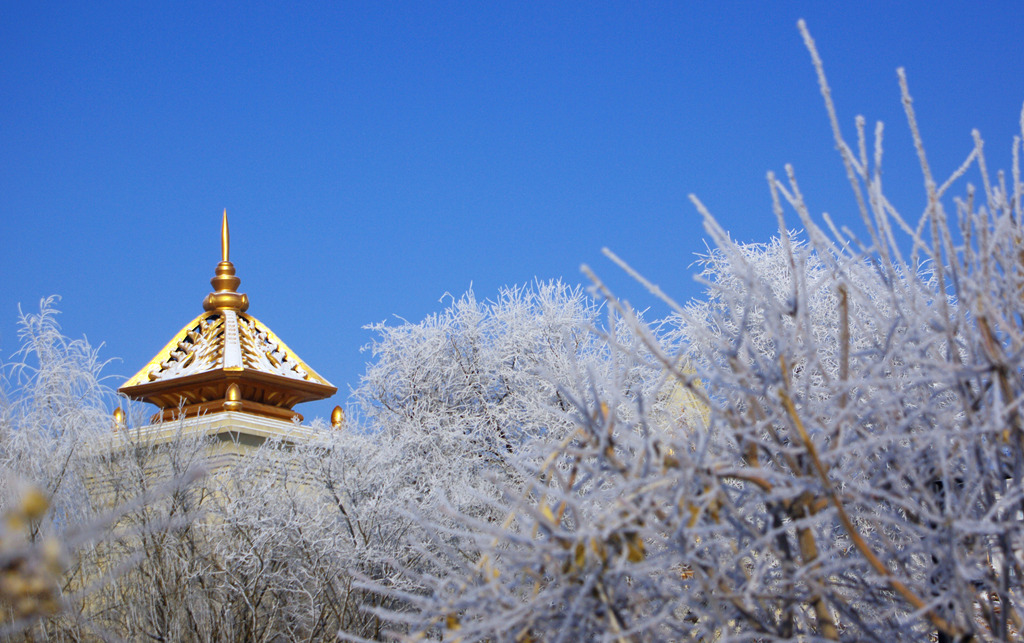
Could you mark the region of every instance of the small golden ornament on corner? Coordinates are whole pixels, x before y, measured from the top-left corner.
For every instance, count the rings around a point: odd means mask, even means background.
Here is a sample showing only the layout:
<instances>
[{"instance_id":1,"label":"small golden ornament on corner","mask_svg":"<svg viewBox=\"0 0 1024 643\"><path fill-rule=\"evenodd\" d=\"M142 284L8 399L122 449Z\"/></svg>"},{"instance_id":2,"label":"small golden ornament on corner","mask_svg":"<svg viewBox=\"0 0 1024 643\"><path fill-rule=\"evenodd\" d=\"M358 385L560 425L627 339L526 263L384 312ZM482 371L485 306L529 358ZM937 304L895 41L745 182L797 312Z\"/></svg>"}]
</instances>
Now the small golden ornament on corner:
<instances>
[{"instance_id":1,"label":"small golden ornament on corner","mask_svg":"<svg viewBox=\"0 0 1024 643\"><path fill-rule=\"evenodd\" d=\"M345 420L345 415L341 406L336 406L331 413L331 422L332 428L339 430L344 426Z\"/></svg>"},{"instance_id":2,"label":"small golden ornament on corner","mask_svg":"<svg viewBox=\"0 0 1024 643\"><path fill-rule=\"evenodd\" d=\"M113 418L113 430L116 431L124 427L125 423L125 414L122 408L119 406L114 410L112 414Z\"/></svg>"}]
</instances>

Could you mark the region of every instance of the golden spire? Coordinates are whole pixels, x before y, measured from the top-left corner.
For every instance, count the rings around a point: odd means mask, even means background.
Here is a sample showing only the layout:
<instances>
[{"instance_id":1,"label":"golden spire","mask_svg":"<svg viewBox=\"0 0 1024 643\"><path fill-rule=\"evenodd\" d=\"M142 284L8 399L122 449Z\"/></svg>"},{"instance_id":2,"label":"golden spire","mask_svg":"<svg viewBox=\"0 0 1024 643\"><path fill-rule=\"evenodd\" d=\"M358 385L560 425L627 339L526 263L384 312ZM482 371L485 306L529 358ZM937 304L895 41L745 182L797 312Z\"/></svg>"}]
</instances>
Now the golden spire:
<instances>
[{"instance_id":1,"label":"golden spire","mask_svg":"<svg viewBox=\"0 0 1024 643\"><path fill-rule=\"evenodd\" d=\"M227 216L225 207L223 214L221 235L222 255L222 262L229 263L229 229Z\"/></svg>"},{"instance_id":2,"label":"golden spire","mask_svg":"<svg viewBox=\"0 0 1024 643\"><path fill-rule=\"evenodd\" d=\"M209 311L231 309L240 312L247 311L249 302L246 294L238 294L237 290L241 280L236 275L235 269L229 258L229 229L226 208L223 215L221 234L222 260L216 267L216 276L210 280L215 292L207 295L203 302L204 310Z\"/></svg>"}]
</instances>

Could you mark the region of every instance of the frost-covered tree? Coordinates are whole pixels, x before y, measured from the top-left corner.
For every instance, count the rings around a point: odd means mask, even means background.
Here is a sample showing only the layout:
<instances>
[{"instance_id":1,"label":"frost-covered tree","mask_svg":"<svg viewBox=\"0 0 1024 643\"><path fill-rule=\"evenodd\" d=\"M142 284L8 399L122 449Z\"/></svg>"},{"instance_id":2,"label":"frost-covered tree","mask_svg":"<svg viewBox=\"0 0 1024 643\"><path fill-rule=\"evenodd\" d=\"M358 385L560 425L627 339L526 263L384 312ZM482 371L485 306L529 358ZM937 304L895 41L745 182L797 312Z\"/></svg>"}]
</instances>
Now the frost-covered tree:
<instances>
[{"instance_id":1,"label":"frost-covered tree","mask_svg":"<svg viewBox=\"0 0 1024 643\"><path fill-rule=\"evenodd\" d=\"M373 359L355 396L361 404L361 421L390 459L391 495L403 499L395 519L405 526L405 545L416 554L392 563L399 575L384 581L366 576L364 582L392 600L391 617L412 624L416 617L407 617L412 606L452 573L452 568L480 558L482 532L458 524L456 517L469 517L480 525L498 525L506 517L500 500L507 493L532 494L531 466L548 456L535 446L565 440L576 431L573 392L590 375L616 378L616 388L642 391L654 398L662 378L657 371L638 365L634 356L620 365L607 338L597 329L609 327L612 338L636 343L630 329L612 317L580 288L554 282L504 289L494 301L479 302L471 291L423 322L373 326L379 337L369 346ZM414 518L430 515L429 525Z\"/></svg>"},{"instance_id":2,"label":"frost-covered tree","mask_svg":"<svg viewBox=\"0 0 1024 643\"><path fill-rule=\"evenodd\" d=\"M39 313L21 313L19 332L20 348L0 372L0 464L7 473L5 483L35 485L53 504L47 521L57 520L65 526L81 520L82 512L88 509L83 479L77 463L83 455L83 448L97 433L109 430L110 418L108 408L114 396L99 381L102 365L96 350L84 339L70 340L62 335L56 318L55 297L41 301ZM5 488L0 493L1 498L14 499L19 495Z\"/></svg>"},{"instance_id":3,"label":"frost-covered tree","mask_svg":"<svg viewBox=\"0 0 1024 643\"><path fill-rule=\"evenodd\" d=\"M127 640L154 639L208 641L233 640L333 640L338 631L371 638L378 636L379 620L359 607L380 605L380 598L353 587L357 575L384 579L386 570L380 561L399 558L402 552L398 505L387 493L384 454L359 433L334 432L323 429L307 441L269 441L232 465L220 467L196 483L124 513L117 532L98 552L105 561L121 564L118 575L94 594L88 607L91 621ZM174 476L202 464L210 446L207 440L184 431L175 439L157 444L139 439L109 457L109 477L121 495L146 494L163 483L153 470L159 468Z\"/></svg>"},{"instance_id":4,"label":"frost-covered tree","mask_svg":"<svg viewBox=\"0 0 1024 643\"><path fill-rule=\"evenodd\" d=\"M419 323L377 324L368 327L380 335L368 348L373 359L356 394L369 424L390 434L423 435L444 449L452 440L461 445L471 444L479 460L502 465L507 455L528 440L561 428L564 422L550 407L568 408L557 387L584 362L602 358L600 346L590 329L598 322L599 308L579 287L573 288L559 282L503 289L495 301L479 302L471 290L444 310Z\"/></svg>"},{"instance_id":5,"label":"frost-covered tree","mask_svg":"<svg viewBox=\"0 0 1024 643\"><path fill-rule=\"evenodd\" d=\"M111 392L98 382L102 366L96 350L85 340L69 340L60 333L54 296L41 301L38 313L21 313L19 332L20 348L9 362L0 362L0 511L5 515L0 532L0 561L3 571L0 583L0 636L12 635L39 625L43 617L72 614L68 603L74 599L75 580L81 572L76 556L98 532L89 524L93 511L86 488L86 447L101 432L109 429L109 414L105 409L112 400Z\"/></svg>"},{"instance_id":6,"label":"frost-covered tree","mask_svg":"<svg viewBox=\"0 0 1024 643\"><path fill-rule=\"evenodd\" d=\"M494 482L510 482L518 476L514 461L537 439L560 440L575 429L570 412L573 403L564 392L587 372L606 373L612 365L610 347L595 330L603 324L601 307L581 289L557 281L503 289L495 300L480 302L470 291L442 311L419 323L377 324L369 327L379 335L369 347L373 359L355 394L367 429L389 441L399 462L411 462L405 484L423 499L438 493L452 501L456 495L470 503L476 493L494 493ZM628 385L638 389L652 385L639 369L628 374Z\"/></svg>"},{"instance_id":7,"label":"frost-covered tree","mask_svg":"<svg viewBox=\"0 0 1024 643\"><path fill-rule=\"evenodd\" d=\"M801 24L816 69L837 144L866 233L860 236L814 218L789 167L785 181L769 174L769 187L781 235L767 245L736 244L695 198L714 248L703 261L704 301L681 306L644 281L675 310L675 329L655 331L638 319L595 278L596 288L630 325L635 342L608 341L617 369L581 371L579 380L557 385L574 427L559 441L540 436L524 450L540 456L513 460L524 481L493 506L505 519L490 522L466 513L455 520L460 535L477 543L476 557L450 557L451 570L417 577L431 591L409 598L416 615L400 615L418 633L461 641L688 640L1015 640L1024 628L1024 429L1019 406L1024 397L1024 284L1021 137L1014 138L1012 173L989 175L979 134L965 163L945 180L931 174L902 71L899 85L923 175L925 198L921 216L900 215L881 190L882 126L875 127L873 149L859 117L853 145L842 136L817 51ZM667 376L669 384L649 391L629 386L625 371L647 368ZM454 529L424 516L421 522L440 536ZM794 235L783 219L793 211L806 232ZM966 183L959 198L948 197L970 172L981 184Z\"/></svg>"}]
</instances>

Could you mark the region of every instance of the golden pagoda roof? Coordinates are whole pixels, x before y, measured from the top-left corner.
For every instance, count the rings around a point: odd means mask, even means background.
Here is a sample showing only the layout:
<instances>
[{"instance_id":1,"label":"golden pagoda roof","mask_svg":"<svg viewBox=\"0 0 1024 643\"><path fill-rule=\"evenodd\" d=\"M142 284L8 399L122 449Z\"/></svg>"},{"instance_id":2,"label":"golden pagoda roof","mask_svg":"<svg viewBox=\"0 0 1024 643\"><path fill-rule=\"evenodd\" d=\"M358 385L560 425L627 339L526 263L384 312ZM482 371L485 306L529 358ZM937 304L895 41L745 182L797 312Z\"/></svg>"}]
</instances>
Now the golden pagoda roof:
<instances>
[{"instance_id":1,"label":"golden pagoda roof","mask_svg":"<svg viewBox=\"0 0 1024 643\"><path fill-rule=\"evenodd\" d=\"M295 404L330 397L338 390L304 362L264 324L245 312L249 307L248 296L237 292L240 281L229 258L229 234L226 210L222 222L222 258L211 281L214 289L203 301L205 311L186 325L153 359L118 390L125 395L152 403L162 410L154 418L170 419L180 414L191 415L222 410L247 412L288 419L300 415L291 410Z\"/></svg>"}]
</instances>

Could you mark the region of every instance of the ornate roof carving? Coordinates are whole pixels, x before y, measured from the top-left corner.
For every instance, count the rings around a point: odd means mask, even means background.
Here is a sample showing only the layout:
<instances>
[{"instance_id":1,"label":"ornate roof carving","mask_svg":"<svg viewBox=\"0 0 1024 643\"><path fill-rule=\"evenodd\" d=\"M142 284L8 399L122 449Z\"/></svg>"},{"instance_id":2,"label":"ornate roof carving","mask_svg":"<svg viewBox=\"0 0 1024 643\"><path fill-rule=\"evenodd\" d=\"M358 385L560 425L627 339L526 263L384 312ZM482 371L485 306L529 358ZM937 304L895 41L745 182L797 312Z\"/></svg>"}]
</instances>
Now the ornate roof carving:
<instances>
[{"instance_id":1,"label":"ornate roof carving","mask_svg":"<svg viewBox=\"0 0 1024 643\"><path fill-rule=\"evenodd\" d=\"M231 310L204 313L185 326L171 342L141 370L126 382L124 387L131 387L150 382L165 381L215 370L240 370L244 368L302 381L309 381L329 386L329 382L302 361L268 328L253 316Z\"/></svg>"}]
</instances>

